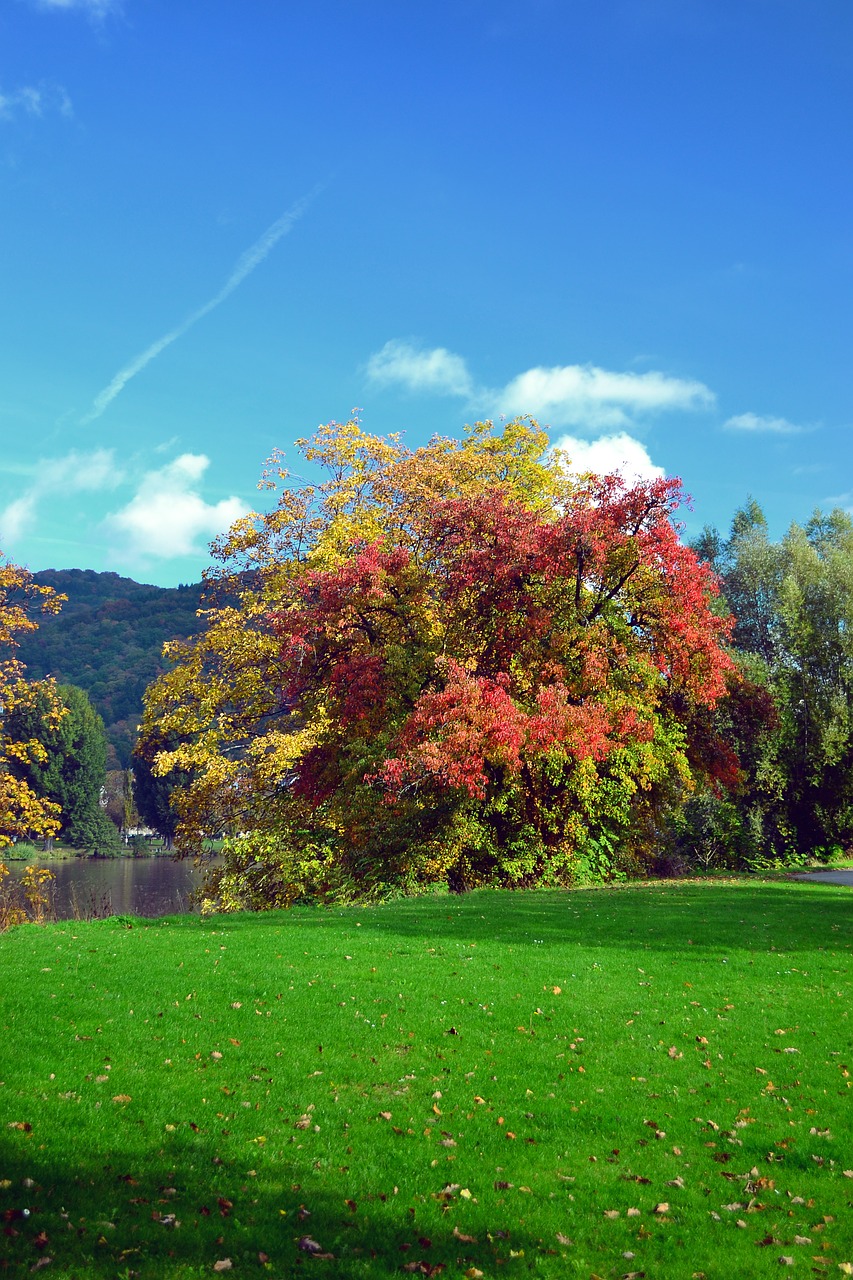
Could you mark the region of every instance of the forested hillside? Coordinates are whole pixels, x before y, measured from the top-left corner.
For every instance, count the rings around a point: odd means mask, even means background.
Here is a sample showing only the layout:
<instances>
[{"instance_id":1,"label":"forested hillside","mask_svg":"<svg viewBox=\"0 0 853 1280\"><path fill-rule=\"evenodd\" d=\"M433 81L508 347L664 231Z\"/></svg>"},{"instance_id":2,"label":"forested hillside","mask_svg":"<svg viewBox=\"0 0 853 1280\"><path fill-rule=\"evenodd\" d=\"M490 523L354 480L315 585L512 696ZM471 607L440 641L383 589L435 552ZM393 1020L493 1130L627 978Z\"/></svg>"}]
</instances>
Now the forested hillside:
<instances>
[{"instance_id":1,"label":"forested hillside","mask_svg":"<svg viewBox=\"0 0 853 1280\"><path fill-rule=\"evenodd\" d=\"M140 583L114 573L73 569L43 571L32 575L36 583L49 586L68 597L59 615L42 617L38 630L21 637L20 655L31 679L51 675L61 682L84 688L102 717L115 758L109 761L110 768L127 767L142 712L142 694L152 679L165 670L160 653L165 640L190 636L197 628L196 611L200 603L201 583L167 589Z\"/></svg>"}]
</instances>

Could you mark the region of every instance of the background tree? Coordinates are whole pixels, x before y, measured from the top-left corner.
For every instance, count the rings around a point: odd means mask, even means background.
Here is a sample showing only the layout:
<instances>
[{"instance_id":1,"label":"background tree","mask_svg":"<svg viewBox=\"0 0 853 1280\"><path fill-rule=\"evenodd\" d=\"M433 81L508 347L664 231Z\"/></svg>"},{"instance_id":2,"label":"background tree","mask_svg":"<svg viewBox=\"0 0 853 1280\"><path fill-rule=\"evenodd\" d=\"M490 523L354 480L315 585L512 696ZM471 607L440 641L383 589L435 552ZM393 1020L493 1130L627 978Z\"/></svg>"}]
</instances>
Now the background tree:
<instances>
[{"instance_id":1,"label":"background tree","mask_svg":"<svg viewBox=\"0 0 853 1280\"><path fill-rule=\"evenodd\" d=\"M367 893L442 879L461 884L560 882L607 867L618 847L643 852L641 832L654 812L694 785L688 750L692 712L721 698L732 665L721 646L729 623L713 609L716 579L680 541L672 520L682 498L677 480L627 487L615 476L573 481L535 423L518 420L499 430L478 423L461 442L439 439L414 452L364 433L357 422L331 424L301 448L328 473L324 484L293 489L279 467L283 487L275 511L239 521L216 549L224 569L211 578L235 602L204 610L205 629L194 644L168 648L175 667L149 689L142 741L156 775L189 768L193 780L176 789L181 847L198 851L205 831L228 828L245 833L231 847L219 893L256 906L289 899L303 891ZM167 732L181 736L181 746L157 750Z\"/></svg>"},{"instance_id":2,"label":"background tree","mask_svg":"<svg viewBox=\"0 0 853 1280\"><path fill-rule=\"evenodd\" d=\"M105 786L102 795L102 807L118 831L123 834L140 825L140 818L134 801L134 777L132 768L107 770Z\"/></svg>"},{"instance_id":3,"label":"background tree","mask_svg":"<svg viewBox=\"0 0 853 1280\"><path fill-rule=\"evenodd\" d=\"M39 687L29 705L17 705L8 718L10 727L18 737L38 742L41 749L37 756L15 762L11 768L38 796L59 807L61 814L61 835L70 845L101 853L115 852L118 844L117 832L101 806L101 795L106 779L107 743L103 723L84 691L70 685L58 685L53 688ZM57 722L53 712L54 693L65 712Z\"/></svg>"},{"instance_id":4,"label":"background tree","mask_svg":"<svg viewBox=\"0 0 853 1280\"><path fill-rule=\"evenodd\" d=\"M729 539L723 542L714 530L706 530L696 547L721 575L724 595L737 617L732 639L737 662L747 684L773 700L773 709L749 719L719 726L738 751L742 774L737 802L738 822L730 825L729 857L735 860L800 859L816 851L849 846L853 838L853 533L850 517L840 510L816 514L804 527L793 523L783 540L771 543L762 510L752 499L734 515ZM723 704L718 715L728 716L729 704Z\"/></svg>"},{"instance_id":5,"label":"background tree","mask_svg":"<svg viewBox=\"0 0 853 1280\"><path fill-rule=\"evenodd\" d=\"M40 699L53 724L58 724L64 712L50 680L35 684L25 679L23 664L17 656L21 638L38 626L33 614L57 612L63 599L48 587L36 585L28 571L10 562L0 552L0 848L18 836L38 835L49 838L59 830L59 812L57 806L34 792L21 772L23 766L41 761L44 749L35 737L18 733L15 724L16 718Z\"/></svg>"},{"instance_id":6,"label":"background tree","mask_svg":"<svg viewBox=\"0 0 853 1280\"><path fill-rule=\"evenodd\" d=\"M166 775L155 774L152 763L162 751L173 751L179 746L178 735L167 733L161 736L150 735L138 743L133 757L132 772L134 805L139 818L162 838L167 850L172 851L179 820L178 811L172 806L172 796L176 789L189 783L189 775L184 770L175 770Z\"/></svg>"}]
</instances>

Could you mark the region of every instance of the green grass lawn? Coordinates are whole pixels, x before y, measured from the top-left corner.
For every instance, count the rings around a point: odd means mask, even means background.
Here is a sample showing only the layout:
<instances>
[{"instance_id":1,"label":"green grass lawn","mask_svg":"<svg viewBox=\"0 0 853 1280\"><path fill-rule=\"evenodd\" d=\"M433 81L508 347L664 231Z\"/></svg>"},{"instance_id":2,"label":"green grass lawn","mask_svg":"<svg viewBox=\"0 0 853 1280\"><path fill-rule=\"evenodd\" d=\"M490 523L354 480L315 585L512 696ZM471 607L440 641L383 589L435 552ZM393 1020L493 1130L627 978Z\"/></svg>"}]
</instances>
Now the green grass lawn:
<instances>
[{"instance_id":1,"label":"green grass lawn","mask_svg":"<svg viewBox=\"0 0 853 1280\"><path fill-rule=\"evenodd\" d=\"M382 906L215 918L22 926L0 936L0 1262L0 1275L130 1277L251 1276L383 1277L392 1275L742 1278L788 1274L841 1276L853 1261L853 1033L851 1018L852 891L818 884L719 882L635 886L613 890L434 897Z\"/></svg>"}]
</instances>

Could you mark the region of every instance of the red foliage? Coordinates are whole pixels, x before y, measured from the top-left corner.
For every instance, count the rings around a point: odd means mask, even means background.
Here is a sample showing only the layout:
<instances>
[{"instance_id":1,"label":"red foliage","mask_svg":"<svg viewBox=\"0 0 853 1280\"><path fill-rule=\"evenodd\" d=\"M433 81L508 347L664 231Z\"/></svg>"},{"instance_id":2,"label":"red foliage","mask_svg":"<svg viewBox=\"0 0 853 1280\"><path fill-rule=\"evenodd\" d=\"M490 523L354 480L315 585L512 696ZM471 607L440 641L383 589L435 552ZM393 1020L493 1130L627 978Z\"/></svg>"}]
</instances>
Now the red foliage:
<instances>
[{"instance_id":1,"label":"red foliage","mask_svg":"<svg viewBox=\"0 0 853 1280\"><path fill-rule=\"evenodd\" d=\"M295 608L274 618L283 646L283 695L287 701L321 697L341 733L382 731L387 746L372 775L391 800L413 784L460 791L483 799L494 769L515 777L525 764L555 753L561 758L605 760L617 746L653 738L655 717L663 710L688 721L690 708L711 707L724 693L732 663L721 646L731 626L711 610L718 587L714 575L679 539L671 518L683 498L678 481L662 480L627 487L618 476L585 482L556 516L547 517L496 491L484 499L461 498L437 502L424 518L411 549L375 541L331 569L307 571L299 582ZM303 770L300 787L324 791L325 768ZM737 762L719 751L713 767L722 775L732 772Z\"/></svg>"}]
</instances>

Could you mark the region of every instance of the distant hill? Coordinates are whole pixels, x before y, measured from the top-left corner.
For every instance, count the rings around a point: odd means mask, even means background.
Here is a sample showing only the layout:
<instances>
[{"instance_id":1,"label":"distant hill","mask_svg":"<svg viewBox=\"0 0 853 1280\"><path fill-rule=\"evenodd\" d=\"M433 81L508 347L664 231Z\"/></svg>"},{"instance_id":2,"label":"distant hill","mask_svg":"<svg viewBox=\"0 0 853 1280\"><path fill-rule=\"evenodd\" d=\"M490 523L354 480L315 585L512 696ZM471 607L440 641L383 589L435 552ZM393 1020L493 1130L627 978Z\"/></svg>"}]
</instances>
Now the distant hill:
<instances>
[{"instance_id":1,"label":"distant hill","mask_svg":"<svg viewBox=\"0 0 853 1280\"><path fill-rule=\"evenodd\" d=\"M19 653L32 679L52 675L62 683L71 683L86 690L105 723L114 754L108 767L127 767L142 712L142 694L149 683L165 669L160 652L165 640L188 637L197 631L201 584L164 588L139 583L114 573L72 569L42 571L32 575L37 583L50 586L69 598L58 615L41 617L38 630L23 639Z\"/></svg>"}]
</instances>

